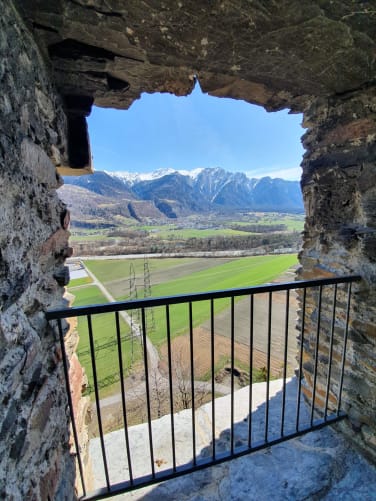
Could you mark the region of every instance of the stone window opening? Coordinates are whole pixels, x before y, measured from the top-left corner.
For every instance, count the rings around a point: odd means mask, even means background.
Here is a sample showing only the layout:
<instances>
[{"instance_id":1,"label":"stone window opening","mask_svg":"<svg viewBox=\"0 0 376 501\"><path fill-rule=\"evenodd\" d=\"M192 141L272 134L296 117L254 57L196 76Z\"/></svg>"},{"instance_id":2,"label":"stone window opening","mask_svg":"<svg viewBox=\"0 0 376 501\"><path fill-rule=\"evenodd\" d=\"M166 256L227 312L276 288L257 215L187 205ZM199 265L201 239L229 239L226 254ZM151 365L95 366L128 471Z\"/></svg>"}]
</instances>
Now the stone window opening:
<instances>
[{"instance_id":1,"label":"stone window opening","mask_svg":"<svg viewBox=\"0 0 376 501\"><path fill-rule=\"evenodd\" d=\"M24 0L5 1L0 19L1 83L0 188L2 205L1 234L1 302L0 332L2 381L0 495L12 499L72 499L74 470L69 450L69 426L60 352L55 332L46 323L45 310L65 304L63 298L65 279L60 281L68 251L68 234L61 221L66 208L55 193L60 183L55 168L62 174L81 163L82 170L89 171L87 140L68 149L69 113L85 116L85 109L74 113L64 103L66 96L86 96L97 105L127 108L142 92L167 91L185 95L193 85L190 76L196 73L204 90L212 95L241 98L273 110L287 108L304 113L304 155L302 163L302 187L306 210L306 219L299 277L310 278L354 273L362 276L362 282L356 286L349 336L349 362L344 383L343 404L349 418L341 425L343 433L372 460L376 462L375 387L376 264L375 211L376 150L375 145L375 14L369 3L354 10L353 1L315 1L287 0L282 9L278 2L243 3L224 1L219 5L199 6L194 2L165 2L163 8L140 9L135 1L124 10L121 3L73 2L38 0L38 5ZM75 130L84 139L85 122L72 117L70 136ZM306 363L312 362L312 353L308 351ZM312 301L312 315L316 306Z\"/></svg>"}]
</instances>

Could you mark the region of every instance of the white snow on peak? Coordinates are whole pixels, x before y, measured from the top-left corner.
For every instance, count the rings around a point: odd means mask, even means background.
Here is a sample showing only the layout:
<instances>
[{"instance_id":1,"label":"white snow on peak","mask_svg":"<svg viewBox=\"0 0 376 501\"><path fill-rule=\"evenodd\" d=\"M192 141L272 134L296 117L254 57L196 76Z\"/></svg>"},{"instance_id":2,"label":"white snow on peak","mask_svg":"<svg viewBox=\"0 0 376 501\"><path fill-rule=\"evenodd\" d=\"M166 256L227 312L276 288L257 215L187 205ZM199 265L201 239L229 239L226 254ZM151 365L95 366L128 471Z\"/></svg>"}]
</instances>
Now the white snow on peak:
<instances>
[{"instance_id":1,"label":"white snow on peak","mask_svg":"<svg viewBox=\"0 0 376 501\"><path fill-rule=\"evenodd\" d=\"M181 175L188 176L194 179L202 172L203 168L198 168L191 170L180 170L169 168L162 168L155 171L147 173L138 173L123 171L103 171L107 174L113 177L119 178L125 182L132 184L141 181L145 181L157 179L167 175L177 173Z\"/></svg>"},{"instance_id":2,"label":"white snow on peak","mask_svg":"<svg viewBox=\"0 0 376 501\"><path fill-rule=\"evenodd\" d=\"M187 176L188 176L193 179L196 179L199 174L205 169L202 168L195 168L197 169L189 170L179 170L175 171L182 175Z\"/></svg>"},{"instance_id":3,"label":"white snow on peak","mask_svg":"<svg viewBox=\"0 0 376 501\"><path fill-rule=\"evenodd\" d=\"M132 184L138 180L139 179L139 175L140 174L123 171L105 171L107 170L103 171L108 175L112 177L118 178L124 181L124 182L128 182Z\"/></svg>"}]
</instances>

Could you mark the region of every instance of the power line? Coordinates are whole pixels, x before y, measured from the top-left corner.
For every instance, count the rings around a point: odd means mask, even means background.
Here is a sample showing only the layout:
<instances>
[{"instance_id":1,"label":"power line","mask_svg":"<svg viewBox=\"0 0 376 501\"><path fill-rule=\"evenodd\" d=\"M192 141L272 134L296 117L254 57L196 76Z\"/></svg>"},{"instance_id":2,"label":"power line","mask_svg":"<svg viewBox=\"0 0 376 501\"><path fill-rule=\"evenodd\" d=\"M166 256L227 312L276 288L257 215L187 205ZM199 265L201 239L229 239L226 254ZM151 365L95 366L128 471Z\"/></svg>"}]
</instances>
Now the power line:
<instances>
[{"instance_id":1,"label":"power line","mask_svg":"<svg viewBox=\"0 0 376 501\"><path fill-rule=\"evenodd\" d=\"M144 298L151 297L152 293L151 284L151 277L148 258L144 255ZM156 329L155 326L154 308L146 308L146 316L147 330L150 334L150 332L155 332Z\"/></svg>"}]
</instances>

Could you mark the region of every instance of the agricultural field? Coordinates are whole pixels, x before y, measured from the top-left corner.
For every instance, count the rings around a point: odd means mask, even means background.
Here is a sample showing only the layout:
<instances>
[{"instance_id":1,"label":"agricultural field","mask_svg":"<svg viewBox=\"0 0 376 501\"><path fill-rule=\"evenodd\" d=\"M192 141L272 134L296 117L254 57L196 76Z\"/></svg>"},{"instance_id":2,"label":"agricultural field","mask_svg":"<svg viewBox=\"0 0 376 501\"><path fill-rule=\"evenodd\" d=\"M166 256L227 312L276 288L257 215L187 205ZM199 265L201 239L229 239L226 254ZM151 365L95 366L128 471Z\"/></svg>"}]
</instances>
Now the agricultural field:
<instances>
[{"instance_id":1,"label":"agricultural field","mask_svg":"<svg viewBox=\"0 0 376 501\"><path fill-rule=\"evenodd\" d=\"M152 233L153 238L170 239L177 239L200 238L219 237L238 236L243 236L246 232L240 230L236 230L228 228L195 229L188 228L184 229L180 228L174 228L170 229L161 229Z\"/></svg>"},{"instance_id":2,"label":"agricultural field","mask_svg":"<svg viewBox=\"0 0 376 501\"><path fill-rule=\"evenodd\" d=\"M106 314L96 315L92 315L92 326L95 348L97 373L99 374L99 385L101 398L115 392L119 391L119 367L115 321L115 316L111 313ZM141 358L141 347L138 341L132 342L129 335L130 329L127 323L120 316L120 328L122 343L123 365L129 375L132 368ZM78 321L79 343L77 351L78 358L85 369L89 384L92 388L93 383L92 368L88 330L88 325L86 317L79 317ZM74 306L80 306L104 303L108 302L96 285L87 285L89 286L69 289L75 297Z\"/></svg>"},{"instance_id":3,"label":"agricultural field","mask_svg":"<svg viewBox=\"0 0 376 501\"><path fill-rule=\"evenodd\" d=\"M92 279L88 276L79 278L72 279L70 280L69 285L70 288L77 287L84 285L90 284L92 281Z\"/></svg>"},{"instance_id":4,"label":"agricultural field","mask_svg":"<svg viewBox=\"0 0 376 501\"><path fill-rule=\"evenodd\" d=\"M94 274L107 288L116 299L125 298L129 295L129 281L131 274L131 267L133 267L137 283L142 289L144 281L144 259L108 259L104 260L85 260L85 264ZM148 266L151 277L151 283L153 286L161 283L168 282L174 279L190 275L199 271L206 270L234 260L233 258L158 258L148 259Z\"/></svg>"},{"instance_id":5,"label":"agricultural field","mask_svg":"<svg viewBox=\"0 0 376 501\"><path fill-rule=\"evenodd\" d=\"M256 222L259 224L268 224L272 225L279 224L284 224L288 231L296 231L300 232L304 230L304 226L305 214L286 214L268 213L264 213L262 217Z\"/></svg>"},{"instance_id":6,"label":"agricultural field","mask_svg":"<svg viewBox=\"0 0 376 501\"><path fill-rule=\"evenodd\" d=\"M206 270L201 271L151 287L153 296L168 296L178 294L188 294L194 292L204 292L213 290L237 288L260 284L272 281L288 268L296 263L296 257L289 255L281 256L266 256L237 259ZM187 304L172 305L170 309L171 327L171 334L172 338L187 332L189 316ZM165 334L166 330L164 323L165 314L163 308L157 308L155 312L155 321L156 327L155 332L151 334L151 338L158 347L166 342ZM193 316L193 327L199 326L210 317L210 303L206 301L200 301L192 304ZM215 315L230 308L230 299L220 299L215 301L214 306Z\"/></svg>"},{"instance_id":7,"label":"agricultural field","mask_svg":"<svg viewBox=\"0 0 376 501\"><path fill-rule=\"evenodd\" d=\"M272 281L284 271L298 262L295 254L259 256L236 258L176 258L148 259L148 266L150 273L150 283L152 291L152 296L161 296L197 292L257 285ZM105 260L85 260L85 264L106 287L117 300L126 300L129 296L129 283L131 266L134 268L136 282L139 290L138 297L143 297L144 273L144 259L121 259L115 260L107 259Z\"/></svg>"},{"instance_id":8,"label":"agricultural field","mask_svg":"<svg viewBox=\"0 0 376 501\"><path fill-rule=\"evenodd\" d=\"M116 221L117 227L112 229L105 229L98 227L97 229L89 228L72 228L71 242L96 242L101 240L114 241L119 233L125 236L127 232L143 232L144 236L148 236L157 240L177 240L195 238L199 239L215 237L226 237L243 236L250 231L242 230L242 226L246 227L251 224L261 226L272 226L284 225L283 232L301 232L304 228L304 214L266 213L251 213L240 215L233 219L217 215L214 217L206 216L204 221L198 216L191 216L184 218L179 218L179 224L169 222L161 223L158 222L146 224L143 222L130 221L126 218L118 217ZM257 227L252 233L257 234ZM236 225L236 229L232 228Z\"/></svg>"},{"instance_id":9,"label":"agricultural field","mask_svg":"<svg viewBox=\"0 0 376 501\"><path fill-rule=\"evenodd\" d=\"M277 255L240 258L184 258L148 259L152 297L165 296L231 288L246 287L273 281L286 270L297 263L296 255ZM116 338L114 314L92 316L95 339L97 368L100 373L101 398L119 390L116 374L119 366L115 342ZM138 288L138 298L143 297L144 274L144 259L130 260L86 260L85 265L104 285L116 300L124 300L129 298L129 275L132 263L135 274L135 283ZM132 342L130 338L130 328L124 320L120 318L124 365L130 373L142 356L140 343L136 340ZM151 315L147 314L147 326L154 326L148 333L154 345L162 350L166 343L166 332L165 307L153 308L153 323L150 319ZM170 321L171 335L173 339L188 333L189 313L187 304L170 306ZM74 306L108 302L95 285L89 284L69 288L76 297ZM79 327L80 343L78 349L78 355L87 372L90 383L91 377L89 343L86 319L79 319ZM206 301L192 302L193 328L204 325L210 317L210 303ZM224 315L231 305L228 299L215 300L214 309L216 317Z\"/></svg>"}]
</instances>

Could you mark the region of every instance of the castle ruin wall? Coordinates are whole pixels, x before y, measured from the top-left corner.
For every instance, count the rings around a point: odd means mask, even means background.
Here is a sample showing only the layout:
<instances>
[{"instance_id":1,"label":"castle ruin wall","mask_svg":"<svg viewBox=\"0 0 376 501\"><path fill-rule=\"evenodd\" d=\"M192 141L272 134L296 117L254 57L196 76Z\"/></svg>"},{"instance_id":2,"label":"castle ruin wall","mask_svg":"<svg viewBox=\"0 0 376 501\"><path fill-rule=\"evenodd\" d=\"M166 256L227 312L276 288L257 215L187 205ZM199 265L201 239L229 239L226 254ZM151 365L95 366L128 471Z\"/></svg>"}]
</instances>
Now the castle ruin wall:
<instances>
[{"instance_id":1,"label":"castle ruin wall","mask_svg":"<svg viewBox=\"0 0 376 501\"><path fill-rule=\"evenodd\" d=\"M69 448L69 419L59 343L56 333L46 322L45 313L46 309L64 304L63 296L67 273L64 263L65 257L71 252L68 246L67 213L65 207L56 194L56 189L62 184L55 168L66 155L66 120L61 101L51 82L48 69L35 42L10 2L3 2L0 20L0 193L1 207L0 230L0 352L0 498L14 501L58 499L72 500L74 476L74 461Z\"/></svg>"}]
</instances>

